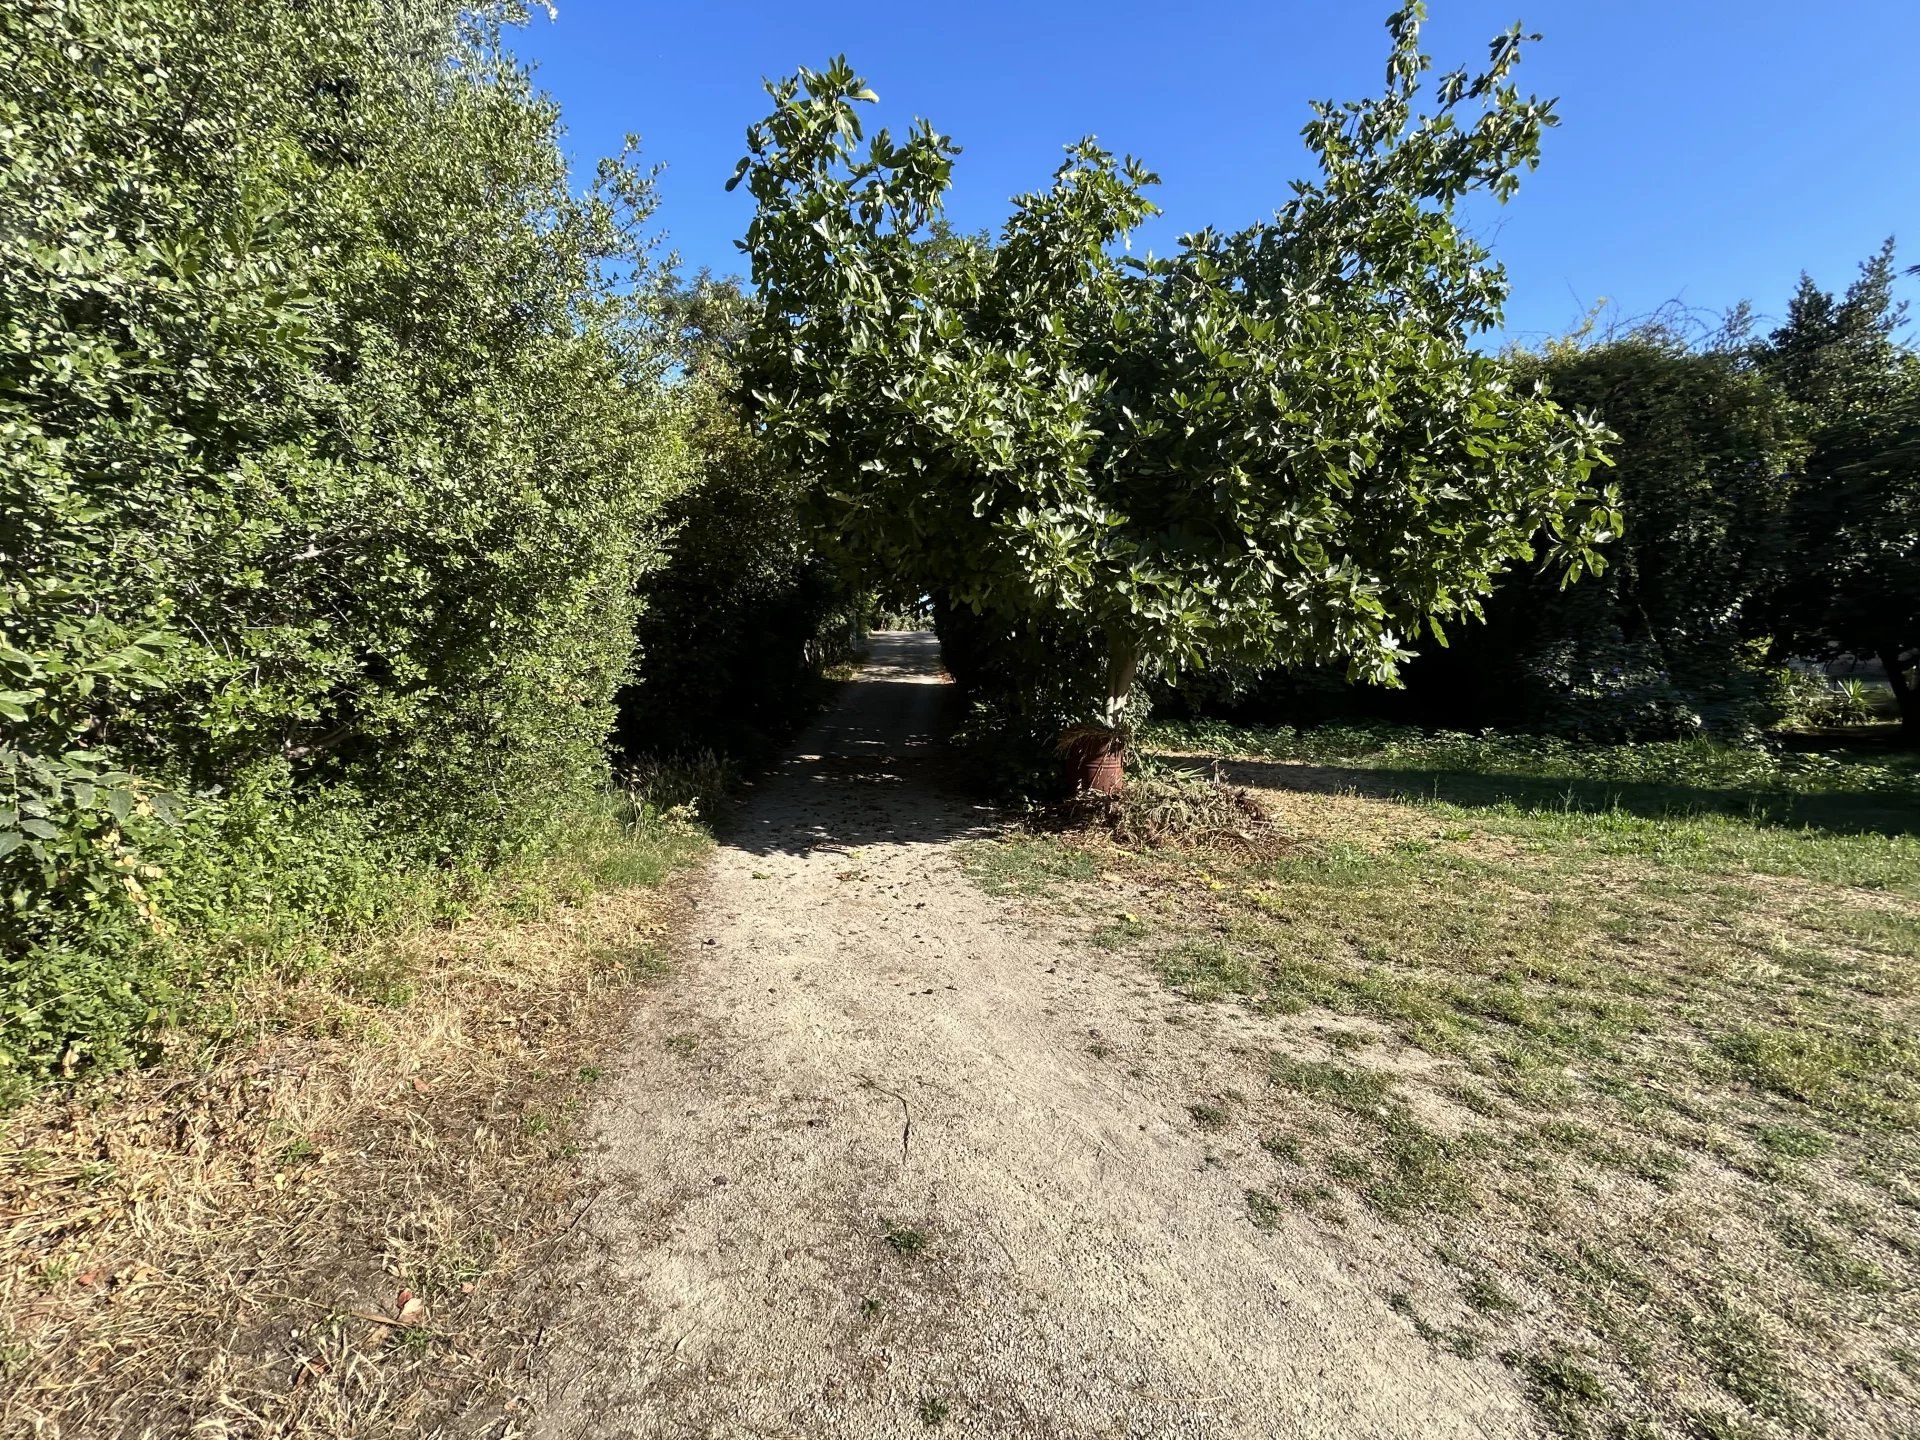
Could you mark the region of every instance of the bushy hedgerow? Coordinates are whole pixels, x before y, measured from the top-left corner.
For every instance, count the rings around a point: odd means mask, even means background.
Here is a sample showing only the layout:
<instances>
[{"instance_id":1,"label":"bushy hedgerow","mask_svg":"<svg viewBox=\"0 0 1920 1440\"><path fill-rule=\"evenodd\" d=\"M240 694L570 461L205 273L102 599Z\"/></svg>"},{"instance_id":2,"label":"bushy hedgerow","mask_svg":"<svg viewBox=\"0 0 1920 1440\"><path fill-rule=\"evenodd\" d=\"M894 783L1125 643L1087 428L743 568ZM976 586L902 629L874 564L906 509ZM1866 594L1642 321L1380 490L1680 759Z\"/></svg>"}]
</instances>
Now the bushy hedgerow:
<instances>
[{"instance_id":1,"label":"bushy hedgerow","mask_svg":"<svg viewBox=\"0 0 1920 1440\"><path fill-rule=\"evenodd\" d=\"M681 400L658 382L667 359L634 235L651 201L644 180L615 164L591 199L571 198L553 109L499 46L508 8L470 13L455 0L203 0L31 0L0 15L0 760L0 1062L17 1076L109 1057L210 964L207 940L294 913L349 927L408 901L407 876L486 863L531 845L602 783L612 695L628 662L638 576L658 559L658 515L688 472Z\"/></svg>"},{"instance_id":2,"label":"bushy hedgerow","mask_svg":"<svg viewBox=\"0 0 1920 1440\"><path fill-rule=\"evenodd\" d=\"M1607 740L1683 737L1704 727L1730 733L1770 718L1771 670L1752 644L1760 612L1787 563L1782 525L1805 449L1793 407L1779 388L1734 344L1695 345L1654 326L1606 343L1552 345L1532 363L1560 403L1597 415L1615 432L1614 470L1625 528L1607 572L1566 590L1537 575L1515 576L1490 603L1488 629L1470 638L1461 658L1509 689L1518 718L1549 728Z\"/></svg>"},{"instance_id":3,"label":"bushy hedgerow","mask_svg":"<svg viewBox=\"0 0 1920 1440\"><path fill-rule=\"evenodd\" d=\"M664 563L642 581L632 676L619 696L618 747L634 757L654 757L711 750L752 763L762 761L810 704L823 668L851 657L859 642L866 597L820 560L804 517L805 482L775 464L749 420L750 399L741 392L736 355L755 303L735 284L703 278L668 300L687 357L677 391L691 467L689 482L664 511L668 530Z\"/></svg>"}]
</instances>

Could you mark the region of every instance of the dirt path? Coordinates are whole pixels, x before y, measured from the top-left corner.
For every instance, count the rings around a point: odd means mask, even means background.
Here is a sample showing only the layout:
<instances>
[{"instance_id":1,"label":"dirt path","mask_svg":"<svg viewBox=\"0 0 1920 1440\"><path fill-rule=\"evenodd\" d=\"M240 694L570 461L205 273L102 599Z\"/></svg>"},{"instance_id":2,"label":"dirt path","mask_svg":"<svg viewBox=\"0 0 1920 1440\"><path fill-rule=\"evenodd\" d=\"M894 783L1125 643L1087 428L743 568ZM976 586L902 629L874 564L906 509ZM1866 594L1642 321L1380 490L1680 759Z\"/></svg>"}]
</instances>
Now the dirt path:
<instances>
[{"instance_id":1,"label":"dirt path","mask_svg":"<svg viewBox=\"0 0 1920 1440\"><path fill-rule=\"evenodd\" d=\"M929 739L943 691L932 637L876 635L871 663L786 769L763 789L720 852L697 913L688 969L634 1037L595 1125L604 1147L591 1161L605 1187L582 1226L593 1233L546 1364L544 1437L745 1437L1040 1436L1049 1437L1480 1436L1530 1433L1522 1402L1502 1366L1439 1354L1385 1306L1379 1276L1348 1270L1288 1214L1272 1233L1249 1223L1243 1195L1187 1114L1207 1051L1167 1024L1168 997L1154 978L1047 937L958 873L954 842L985 830L987 817L941 791ZM1110 1037L1123 1062L1089 1052L1092 1035Z\"/></svg>"}]
</instances>

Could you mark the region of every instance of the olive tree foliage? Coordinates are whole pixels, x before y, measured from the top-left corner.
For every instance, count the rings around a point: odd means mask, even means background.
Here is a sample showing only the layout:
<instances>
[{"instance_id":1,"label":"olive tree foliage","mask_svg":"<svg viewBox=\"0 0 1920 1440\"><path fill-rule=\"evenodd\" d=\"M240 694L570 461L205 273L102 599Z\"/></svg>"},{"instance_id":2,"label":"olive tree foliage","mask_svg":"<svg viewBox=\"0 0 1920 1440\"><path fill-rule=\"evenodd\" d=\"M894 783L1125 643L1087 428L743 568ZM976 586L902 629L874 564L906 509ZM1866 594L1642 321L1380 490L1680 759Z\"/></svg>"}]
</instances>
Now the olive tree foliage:
<instances>
[{"instance_id":1,"label":"olive tree foliage","mask_svg":"<svg viewBox=\"0 0 1920 1440\"><path fill-rule=\"evenodd\" d=\"M1510 79L1525 39L1516 28L1493 42L1485 69L1444 74L1425 96L1418 3L1393 15L1384 93L1352 104L1317 103L1303 135L1319 166L1271 220L1234 232L1196 231L1167 258L1133 258L1129 233L1155 212L1145 165L1079 141L1046 189L1019 197L997 238L974 243L940 226L957 145L926 122L864 139L860 109L875 98L843 59L771 85L772 114L752 127L737 175L758 202L744 244L764 306L747 364L765 432L783 459L817 487L821 532L849 561L1011 632L1092 638L1106 674L1083 675L1089 719L1118 720L1138 668L1343 661L1355 675L1390 682L1416 639L1472 615L1504 566L1535 559L1571 578L1596 567L1617 517L1591 480L1604 434L1470 342L1500 320L1505 275L1455 218L1459 201L1477 191L1505 200L1536 161L1551 105L1520 95Z\"/></svg>"},{"instance_id":2,"label":"olive tree foliage","mask_svg":"<svg viewBox=\"0 0 1920 1440\"><path fill-rule=\"evenodd\" d=\"M367 918L380 879L408 865L462 866L522 847L600 779L613 692L627 662L637 574L654 562L657 511L687 468L648 290L647 176L613 162L589 198L570 193L553 109L500 44L517 7L414 0L371 6L355 0L24 0L0 14L0 781L0 1060L31 1068L110 1052L197 962L185 936L304 909L348 926Z\"/></svg>"}]
</instances>

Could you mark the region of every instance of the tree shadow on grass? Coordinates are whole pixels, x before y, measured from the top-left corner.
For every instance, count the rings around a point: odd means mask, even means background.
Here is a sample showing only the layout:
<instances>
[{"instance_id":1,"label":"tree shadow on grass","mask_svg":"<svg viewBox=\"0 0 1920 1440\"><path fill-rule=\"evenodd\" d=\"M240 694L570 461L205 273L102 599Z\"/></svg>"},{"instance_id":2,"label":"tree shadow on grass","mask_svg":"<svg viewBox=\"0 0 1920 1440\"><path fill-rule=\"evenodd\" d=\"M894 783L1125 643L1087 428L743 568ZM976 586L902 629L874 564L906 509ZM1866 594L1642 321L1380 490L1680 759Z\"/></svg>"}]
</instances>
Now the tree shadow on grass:
<instances>
[{"instance_id":1,"label":"tree shadow on grass","mask_svg":"<svg viewBox=\"0 0 1920 1440\"><path fill-rule=\"evenodd\" d=\"M1512 806L1521 810L1591 814L1621 812L1653 820L1715 815L1777 828L1818 830L1840 835L1920 836L1920 807L1906 796L1849 792L1797 792L1764 788L1719 788L1672 783L1594 778L1543 777L1520 773L1459 770L1432 767L1356 768L1268 761L1222 759L1221 772L1234 783L1256 788L1332 793L1355 793L1381 798L1445 803L1473 810Z\"/></svg>"}]
</instances>

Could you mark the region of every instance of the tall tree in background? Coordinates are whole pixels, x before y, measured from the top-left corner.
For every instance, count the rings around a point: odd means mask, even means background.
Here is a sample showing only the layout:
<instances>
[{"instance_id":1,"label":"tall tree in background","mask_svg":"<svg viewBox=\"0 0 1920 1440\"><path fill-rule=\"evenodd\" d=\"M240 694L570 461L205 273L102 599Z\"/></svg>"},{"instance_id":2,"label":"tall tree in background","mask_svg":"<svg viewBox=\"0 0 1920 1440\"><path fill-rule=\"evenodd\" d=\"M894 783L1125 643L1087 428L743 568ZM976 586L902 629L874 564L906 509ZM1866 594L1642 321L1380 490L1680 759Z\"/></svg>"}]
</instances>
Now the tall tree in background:
<instances>
[{"instance_id":1,"label":"tall tree in background","mask_svg":"<svg viewBox=\"0 0 1920 1440\"><path fill-rule=\"evenodd\" d=\"M1592 738L1618 739L1691 734L1703 725L1741 727L1764 709L1766 682L1750 646L1786 565L1785 520L1805 447L1781 391L1754 361L1745 342L1693 343L1674 325L1655 322L1594 343L1581 337L1549 343L1539 355L1520 357L1523 371L1540 375L1557 401L1601 419L1617 437L1610 446L1626 529L1604 577L1562 590L1535 573L1512 573L1488 603L1488 624L1447 656L1425 656L1414 684L1440 685L1442 701L1465 706L1477 697L1445 681L1475 674L1482 713L1441 717L1449 723L1521 722Z\"/></svg>"},{"instance_id":2,"label":"tall tree in background","mask_svg":"<svg viewBox=\"0 0 1920 1440\"><path fill-rule=\"evenodd\" d=\"M1593 566L1618 517L1588 483L1602 435L1470 343L1500 320L1505 274L1454 220L1456 202L1475 190L1506 200L1536 160L1551 105L1519 95L1510 78L1525 39L1517 28L1493 41L1486 70L1443 75L1424 114L1418 4L1393 15L1384 93L1359 103L1318 102L1304 135L1320 166L1272 220L1231 234L1197 231L1168 259L1133 260L1122 253L1130 231L1152 213L1149 170L1082 140L1045 190L1022 196L994 244L961 243L935 230L957 147L921 120L902 141L882 130L861 153L861 105L875 98L843 60L770 86L776 108L752 130L739 172L759 204L745 242L764 307L747 362L768 437L783 461L818 488L826 534L849 559L1033 644L1023 666L1029 682L1071 666L1087 717L1117 722L1142 664L1176 670L1232 661L1347 664L1356 675L1391 681L1416 635L1473 615L1500 570L1536 558L1571 576Z\"/></svg>"},{"instance_id":3,"label":"tall tree in background","mask_svg":"<svg viewBox=\"0 0 1920 1440\"><path fill-rule=\"evenodd\" d=\"M1898 338L1905 307L1893 301L1893 245L1891 241L1866 262L1845 295L1834 296L1803 275L1784 324L1769 336L1762 362L1805 412L1812 449L1789 517L1792 565L1776 599L1780 639L1803 653L1873 655L1883 662L1908 735L1920 733L1920 496L1920 358Z\"/></svg>"}]
</instances>

